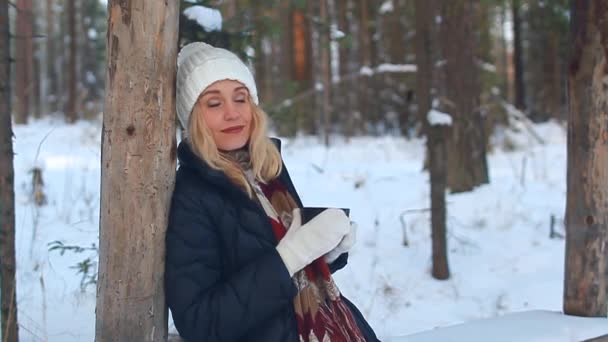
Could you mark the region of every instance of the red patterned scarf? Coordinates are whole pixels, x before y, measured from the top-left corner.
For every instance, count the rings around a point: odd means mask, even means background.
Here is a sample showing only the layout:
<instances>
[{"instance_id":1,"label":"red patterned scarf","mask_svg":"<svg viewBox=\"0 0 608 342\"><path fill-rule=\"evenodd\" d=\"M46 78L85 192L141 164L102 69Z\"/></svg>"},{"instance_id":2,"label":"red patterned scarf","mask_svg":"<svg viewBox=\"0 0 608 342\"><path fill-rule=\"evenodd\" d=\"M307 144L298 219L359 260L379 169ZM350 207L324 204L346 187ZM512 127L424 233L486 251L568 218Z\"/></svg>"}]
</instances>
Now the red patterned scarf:
<instances>
[{"instance_id":1,"label":"red patterned scarf","mask_svg":"<svg viewBox=\"0 0 608 342\"><path fill-rule=\"evenodd\" d=\"M299 291L293 302L297 319L297 326L300 341L309 342L365 342L365 339L356 323L350 310L341 298L339 290L331 275L328 265L322 256L295 274L292 278ZM279 241L283 238L292 220L292 210L298 206L285 187L276 179L266 185L258 183L254 185L258 199L264 208L271 221L275 237Z\"/></svg>"}]
</instances>

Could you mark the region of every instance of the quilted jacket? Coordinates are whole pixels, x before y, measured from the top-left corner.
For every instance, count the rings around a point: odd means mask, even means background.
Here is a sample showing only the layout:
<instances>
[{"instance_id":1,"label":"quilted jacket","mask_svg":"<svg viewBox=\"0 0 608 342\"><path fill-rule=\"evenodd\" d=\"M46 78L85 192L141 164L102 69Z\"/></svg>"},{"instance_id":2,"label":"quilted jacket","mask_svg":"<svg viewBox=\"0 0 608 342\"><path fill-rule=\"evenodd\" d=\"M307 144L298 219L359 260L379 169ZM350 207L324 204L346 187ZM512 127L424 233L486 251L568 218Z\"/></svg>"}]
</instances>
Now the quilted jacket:
<instances>
[{"instance_id":1,"label":"quilted jacket","mask_svg":"<svg viewBox=\"0 0 608 342\"><path fill-rule=\"evenodd\" d=\"M223 172L211 168L192 151L188 143L184 141L178 147L179 167L172 199L166 239L166 262L165 277L166 299L176 327L182 338L189 342L242 342L249 341L272 342L298 342L293 300L297 292L286 268L275 248L277 243L268 219L262 207L228 179ZM374 332L354 305L344 297L367 341L377 341ZM284 165L279 178L300 206L303 206ZM330 267L332 272L346 266L348 255L343 253ZM280 140L272 139L276 146L280 151Z\"/></svg>"}]
</instances>

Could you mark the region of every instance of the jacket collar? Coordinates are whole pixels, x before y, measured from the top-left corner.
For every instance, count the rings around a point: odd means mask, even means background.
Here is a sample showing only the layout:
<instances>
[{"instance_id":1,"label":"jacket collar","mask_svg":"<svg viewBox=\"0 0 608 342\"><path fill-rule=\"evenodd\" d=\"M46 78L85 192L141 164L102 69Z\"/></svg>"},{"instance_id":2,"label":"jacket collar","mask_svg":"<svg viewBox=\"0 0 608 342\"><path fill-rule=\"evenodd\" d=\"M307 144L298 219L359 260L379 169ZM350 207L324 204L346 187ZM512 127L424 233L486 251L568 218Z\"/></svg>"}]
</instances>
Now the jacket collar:
<instances>
[{"instance_id":1,"label":"jacket collar","mask_svg":"<svg viewBox=\"0 0 608 342\"><path fill-rule=\"evenodd\" d=\"M190 145L186 140L182 140L178 146L177 153L180 168L184 167L193 170L202 177L206 181L227 191L241 193L246 196L245 192L233 184L223 172L210 167L207 163L194 153ZM273 143L280 153L281 151L281 141L276 138L270 138Z\"/></svg>"}]
</instances>

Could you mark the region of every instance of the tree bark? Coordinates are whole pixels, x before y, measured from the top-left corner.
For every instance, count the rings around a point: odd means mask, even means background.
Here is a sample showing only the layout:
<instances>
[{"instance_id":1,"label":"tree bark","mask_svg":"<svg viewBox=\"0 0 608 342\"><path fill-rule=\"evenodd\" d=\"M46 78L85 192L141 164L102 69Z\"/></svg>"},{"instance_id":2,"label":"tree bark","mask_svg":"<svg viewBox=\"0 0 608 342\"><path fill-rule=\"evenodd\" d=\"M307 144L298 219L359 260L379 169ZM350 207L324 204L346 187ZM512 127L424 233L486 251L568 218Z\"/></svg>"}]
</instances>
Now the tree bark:
<instances>
[{"instance_id":1,"label":"tree bark","mask_svg":"<svg viewBox=\"0 0 608 342\"><path fill-rule=\"evenodd\" d=\"M76 89L77 75L76 77L77 69L77 60L76 56L77 50L76 17L75 0L67 0L68 31L69 39L69 46L67 70L67 84L68 96L65 111L66 121L73 124L77 119L77 98Z\"/></svg>"},{"instance_id":2,"label":"tree bark","mask_svg":"<svg viewBox=\"0 0 608 342\"><path fill-rule=\"evenodd\" d=\"M523 58L522 36L521 31L520 0L512 0L511 9L512 7L513 33L513 42L514 46L513 57L515 84L515 106L521 110L526 110L525 99L525 85L524 81Z\"/></svg>"},{"instance_id":3,"label":"tree bark","mask_svg":"<svg viewBox=\"0 0 608 342\"><path fill-rule=\"evenodd\" d=\"M567 315L607 317L608 257L606 249L608 242L608 211L608 170L606 166L608 162L608 94L605 89L608 77L608 3L602 0L589 1L572 1L573 54L571 60L569 74L569 116L568 141L566 222L566 255L565 266L564 311Z\"/></svg>"},{"instance_id":4,"label":"tree bark","mask_svg":"<svg viewBox=\"0 0 608 342\"><path fill-rule=\"evenodd\" d=\"M428 125L427 114L431 108L431 90L433 77L432 30L434 20L433 7L429 0L415 0L416 20L416 32L415 43L417 64L416 85L416 90L419 112L427 138L431 191L430 199L431 203L432 245L432 275L437 279L448 279L450 275L447 254L445 193L446 185L446 156L445 135L446 127Z\"/></svg>"},{"instance_id":5,"label":"tree bark","mask_svg":"<svg viewBox=\"0 0 608 342\"><path fill-rule=\"evenodd\" d=\"M15 256L15 218L13 148L12 141L13 137L11 119L10 52L8 0L0 0L0 327L2 341L13 342L18 342L18 327L16 293L16 282L15 273L16 269Z\"/></svg>"},{"instance_id":6,"label":"tree bark","mask_svg":"<svg viewBox=\"0 0 608 342\"><path fill-rule=\"evenodd\" d=\"M16 5L17 9L16 28L17 28L16 43L15 70L15 122L19 124L26 124L29 116L33 86L33 44L32 40L33 32L33 27L32 0L18 0Z\"/></svg>"},{"instance_id":7,"label":"tree bark","mask_svg":"<svg viewBox=\"0 0 608 342\"><path fill-rule=\"evenodd\" d=\"M509 72L509 52L507 38L507 34L505 29L505 25L507 21L507 12L508 10L506 1L499 6L500 16L500 27L502 28L500 31L500 47L501 51L500 55L501 75L502 80L501 85L501 94L506 100L510 102L512 101L511 80L511 76Z\"/></svg>"},{"instance_id":8,"label":"tree bark","mask_svg":"<svg viewBox=\"0 0 608 342\"><path fill-rule=\"evenodd\" d=\"M321 95L322 97L322 103L321 112L322 116L323 138L325 146L329 146L329 140L331 120L331 86L330 77L331 73L330 60L331 56L330 47L330 31L329 26L330 22L328 14L328 0L320 0L320 18L321 24L319 44L320 45L321 63L321 82L323 87Z\"/></svg>"},{"instance_id":9,"label":"tree bark","mask_svg":"<svg viewBox=\"0 0 608 342\"><path fill-rule=\"evenodd\" d=\"M478 0L455 0L443 3L442 28L442 35L444 54L446 61L446 95L444 111L452 115L453 121L449 143L447 184L453 193L473 190L475 186L489 182L486 155L486 144L484 134L484 127L479 107L480 93L479 73L475 53L477 44L474 29L475 12L479 7Z\"/></svg>"},{"instance_id":10,"label":"tree bark","mask_svg":"<svg viewBox=\"0 0 608 342\"><path fill-rule=\"evenodd\" d=\"M47 97L45 100L48 104L48 108L51 113L57 110L58 94L57 92L58 88L58 81L56 64L57 62L55 34L56 30L55 21L55 12L54 8L55 4L55 0L46 0L46 27L47 61L46 59L47 67Z\"/></svg>"},{"instance_id":11,"label":"tree bark","mask_svg":"<svg viewBox=\"0 0 608 342\"><path fill-rule=\"evenodd\" d=\"M96 320L96 341L167 341L167 315L163 282L164 274L165 238L170 200L173 189L176 163L175 118L175 71L178 37L179 1L111 0L109 4L106 95L103 118L100 233Z\"/></svg>"},{"instance_id":12,"label":"tree bark","mask_svg":"<svg viewBox=\"0 0 608 342\"><path fill-rule=\"evenodd\" d=\"M369 16L369 0L354 0L358 1L359 19L359 24L361 67L366 68L372 68L372 46L370 30L371 30L371 26ZM370 95L369 88L372 80L371 76L365 74L361 76L359 84L359 108L360 112L359 129L360 132L366 133L366 125L371 115L370 112Z\"/></svg>"},{"instance_id":13,"label":"tree bark","mask_svg":"<svg viewBox=\"0 0 608 342\"><path fill-rule=\"evenodd\" d=\"M347 47L346 40L352 41L351 37L352 33L350 24L354 22L352 15L352 4L350 0L337 0L335 3L336 7L337 25L338 29L344 33L345 37L338 40L339 52L339 74L340 79L354 71L350 70L352 56L351 52L353 48L352 43ZM334 97L334 115L337 122L340 122L342 134L348 139L353 135L353 122L355 115L353 105L356 101L356 96L352 88L352 83L345 80L335 86Z\"/></svg>"},{"instance_id":14,"label":"tree bark","mask_svg":"<svg viewBox=\"0 0 608 342\"><path fill-rule=\"evenodd\" d=\"M88 109L89 105L99 99L98 86L99 79L97 71L96 45L95 42L97 38L90 37L88 32L96 27L94 24L96 15L95 11L97 7L97 0L87 0L81 3L80 26L82 29L82 47L79 48L81 57L80 82L86 90L82 99L85 103L81 104L81 109Z\"/></svg>"}]
</instances>

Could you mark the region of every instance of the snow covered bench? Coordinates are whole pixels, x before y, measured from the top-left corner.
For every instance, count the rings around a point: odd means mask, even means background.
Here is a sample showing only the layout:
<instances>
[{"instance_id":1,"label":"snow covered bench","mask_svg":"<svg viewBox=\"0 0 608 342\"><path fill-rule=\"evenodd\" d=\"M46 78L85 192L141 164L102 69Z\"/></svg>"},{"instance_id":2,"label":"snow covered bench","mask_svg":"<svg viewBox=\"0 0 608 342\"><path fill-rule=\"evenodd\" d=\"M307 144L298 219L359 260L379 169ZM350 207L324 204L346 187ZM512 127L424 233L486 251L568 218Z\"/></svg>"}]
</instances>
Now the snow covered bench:
<instances>
[{"instance_id":1,"label":"snow covered bench","mask_svg":"<svg viewBox=\"0 0 608 342\"><path fill-rule=\"evenodd\" d=\"M550 342L591 341L595 342L608 341L608 318L589 318L570 316L557 312L539 310L514 313L498 317L473 321L457 325L440 328L433 330L400 337L386 338L382 341L393 342L410 342L461 341L474 342L478 341L507 342Z\"/></svg>"}]
</instances>

